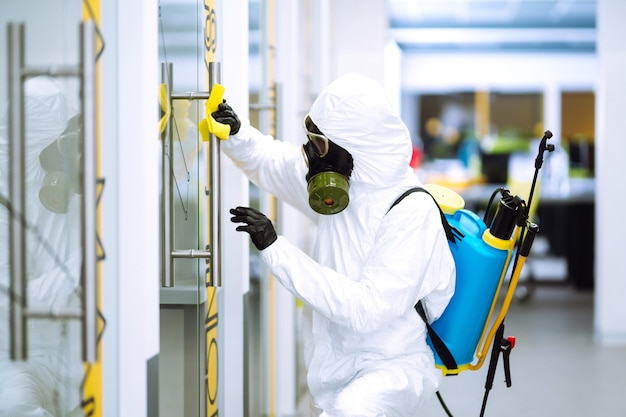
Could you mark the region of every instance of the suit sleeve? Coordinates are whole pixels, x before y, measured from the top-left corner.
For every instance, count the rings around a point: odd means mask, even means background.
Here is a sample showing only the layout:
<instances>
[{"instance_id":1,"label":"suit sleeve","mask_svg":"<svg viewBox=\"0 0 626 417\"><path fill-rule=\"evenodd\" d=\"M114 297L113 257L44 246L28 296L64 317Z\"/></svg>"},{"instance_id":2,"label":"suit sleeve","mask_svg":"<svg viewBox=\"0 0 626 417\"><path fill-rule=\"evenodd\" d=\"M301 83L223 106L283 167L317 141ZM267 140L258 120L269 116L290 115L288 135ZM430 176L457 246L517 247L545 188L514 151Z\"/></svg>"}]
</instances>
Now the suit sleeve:
<instances>
[{"instance_id":1,"label":"suit sleeve","mask_svg":"<svg viewBox=\"0 0 626 417\"><path fill-rule=\"evenodd\" d=\"M293 206L311 218L316 219L317 215L308 205L307 183L305 178L307 170L300 148L294 144L277 140L268 135L264 135L247 122L242 121L241 127L238 133L220 144L224 152L244 173L251 181L262 189L274 195L279 199Z\"/></svg>"},{"instance_id":2,"label":"suit sleeve","mask_svg":"<svg viewBox=\"0 0 626 417\"><path fill-rule=\"evenodd\" d=\"M419 200L419 204L400 204L387 214L380 225L375 244L363 266L359 277L352 279L316 262L282 237L261 253L262 258L277 278L286 288L321 314L338 324L363 332L376 330L391 320L412 310L418 299L429 297L430 315L439 316L453 294L455 270L453 261L441 222L439 212L429 196L415 193L405 199Z\"/></svg>"}]
</instances>

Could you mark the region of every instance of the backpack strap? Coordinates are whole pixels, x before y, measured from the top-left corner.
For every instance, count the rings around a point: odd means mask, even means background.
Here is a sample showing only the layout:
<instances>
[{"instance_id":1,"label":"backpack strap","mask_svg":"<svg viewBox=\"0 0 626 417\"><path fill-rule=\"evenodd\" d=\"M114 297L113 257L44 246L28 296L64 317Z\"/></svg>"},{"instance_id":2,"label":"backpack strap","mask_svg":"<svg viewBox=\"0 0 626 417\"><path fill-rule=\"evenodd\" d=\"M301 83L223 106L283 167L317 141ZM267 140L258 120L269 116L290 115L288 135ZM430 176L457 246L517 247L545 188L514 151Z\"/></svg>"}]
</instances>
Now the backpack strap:
<instances>
[{"instance_id":1,"label":"backpack strap","mask_svg":"<svg viewBox=\"0 0 626 417\"><path fill-rule=\"evenodd\" d=\"M445 366L449 370L454 370L459 368L453 356L443 340L440 338L430 324L427 317L421 299L414 307L416 311L425 324L434 349ZM456 237L453 233L452 229L439 205L431 194L425 189L421 187L415 187L406 191L396 199L389 209L388 212L410 194L414 192L424 192L431 196L440 212L442 222L448 241L452 242L456 242Z\"/></svg>"},{"instance_id":2,"label":"backpack strap","mask_svg":"<svg viewBox=\"0 0 626 417\"><path fill-rule=\"evenodd\" d=\"M420 299L414 307L418 314L422 319L427 327L427 331L433 345L434 349L440 358L444 365L449 370L454 370L459 369L455 359L443 340L438 335L429 323L421 300Z\"/></svg>"},{"instance_id":3,"label":"backpack strap","mask_svg":"<svg viewBox=\"0 0 626 417\"><path fill-rule=\"evenodd\" d=\"M394 207L398 204L406 197L414 192L424 192L429 195L430 195L439 210L441 218L442 224L444 228L448 241L452 242L456 242L456 237L453 232L452 228L445 217L445 215L441 209L441 208L433 196L425 188L419 187L415 187L410 189L409 189L397 198L388 210L387 213Z\"/></svg>"}]
</instances>

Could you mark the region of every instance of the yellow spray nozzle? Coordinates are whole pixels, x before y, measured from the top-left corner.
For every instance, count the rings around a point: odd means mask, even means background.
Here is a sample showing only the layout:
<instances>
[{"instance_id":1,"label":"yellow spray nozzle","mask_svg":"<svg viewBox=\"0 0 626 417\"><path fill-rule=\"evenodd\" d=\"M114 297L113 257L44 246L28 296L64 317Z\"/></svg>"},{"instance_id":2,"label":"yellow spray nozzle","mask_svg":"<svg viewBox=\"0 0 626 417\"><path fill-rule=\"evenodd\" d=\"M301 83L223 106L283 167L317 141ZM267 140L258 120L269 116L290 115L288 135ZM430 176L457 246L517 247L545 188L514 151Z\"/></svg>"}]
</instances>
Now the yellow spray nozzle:
<instances>
[{"instance_id":1,"label":"yellow spray nozzle","mask_svg":"<svg viewBox=\"0 0 626 417\"><path fill-rule=\"evenodd\" d=\"M219 104L222 103L225 89L222 85L215 83L208 98L205 103L206 118L199 122L198 127L204 141L209 141L209 134L212 133L220 139L225 141L230 135L230 126L216 121L212 116L213 112L217 111Z\"/></svg>"}]
</instances>

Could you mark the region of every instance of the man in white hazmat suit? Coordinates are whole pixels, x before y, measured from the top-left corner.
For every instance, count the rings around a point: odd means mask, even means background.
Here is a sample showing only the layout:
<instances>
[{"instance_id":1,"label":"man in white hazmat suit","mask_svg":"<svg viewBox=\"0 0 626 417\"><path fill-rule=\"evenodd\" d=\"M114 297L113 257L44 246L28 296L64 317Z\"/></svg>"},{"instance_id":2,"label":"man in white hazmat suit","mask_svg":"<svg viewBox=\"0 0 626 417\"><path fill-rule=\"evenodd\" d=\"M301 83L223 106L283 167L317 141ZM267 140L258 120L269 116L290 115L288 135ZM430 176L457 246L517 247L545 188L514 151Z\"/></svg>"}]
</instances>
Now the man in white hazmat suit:
<instances>
[{"instance_id":1,"label":"man in white hazmat suit","mask_svg":"<svg viewBox=\"0 0 626 417\"><path fill-rule=\"evenodd\" d=\"M304 122L308 140L302 148L265 136L246 122L241 123L232 109L224 102L213 116L217 121L231 126L231 137L222 143L222 149L255 184L305 213L317 223L317 239L313 256L309 257L285 238L277 235L270 221L258 211L244 207L232 208L233 222L244 223L236 228L249 233L264 262L281 284L302 301L307 309L305 331L305 358L308 386L318 414L325 417L362 416L404 417L417 415L420 403L435 392L441 380L441 372L435 368L433 354L426 342L426 326L413 307L422 299L431 321L440 316L454 292L455 269L438 208L426 193L412 193L390 211L390 206L407 189L421 185L409 165L412 147L408 130L390 104L381 86L365 76L349 73L329 85L314 102ZM316 171L335 172L327 184L314 179Z\"/></svg>"}]
</instances>

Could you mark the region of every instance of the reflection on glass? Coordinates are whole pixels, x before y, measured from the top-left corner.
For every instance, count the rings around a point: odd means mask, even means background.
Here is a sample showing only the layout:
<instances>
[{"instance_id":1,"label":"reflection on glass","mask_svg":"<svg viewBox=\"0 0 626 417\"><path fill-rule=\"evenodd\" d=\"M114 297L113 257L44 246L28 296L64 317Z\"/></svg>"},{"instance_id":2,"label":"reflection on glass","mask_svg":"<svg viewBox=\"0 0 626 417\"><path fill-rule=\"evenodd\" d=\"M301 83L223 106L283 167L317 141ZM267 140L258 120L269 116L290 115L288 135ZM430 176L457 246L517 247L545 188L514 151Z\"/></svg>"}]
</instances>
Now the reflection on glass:
<instances>
[{"instance_id":1,"label":"reflection on glass","mask_svg":"<svg viewBox=\"0 0 626 417\"><path fill-rule=\"evenodd\" d=\"M27 281L27 308L54 310L71 306L79 307L79 283L81 260L80 241L79 154L78 132L80 119L69 103L61 83L49 77L35 77L25 83L24 111L25 117L25 213L16 213L9 210L9 141L7 129L7 114L5 110L0 119L0 237L0 375L0 416L67 416L80 412L79 399L82 374L80 324L77 320L30 319L27 323L28 356L26 361L11 361L9 351L9 295L10 269L9 257L12 249L8 234L11 217L19 216L26 231Z\"/></svg>"}]
</instances>

